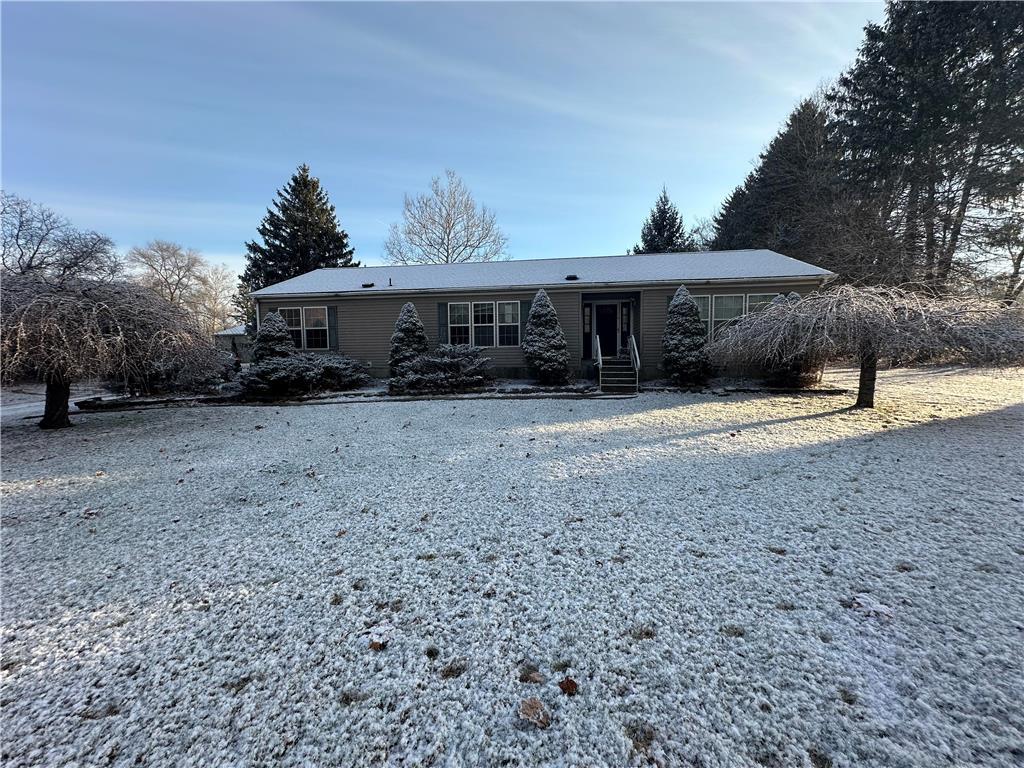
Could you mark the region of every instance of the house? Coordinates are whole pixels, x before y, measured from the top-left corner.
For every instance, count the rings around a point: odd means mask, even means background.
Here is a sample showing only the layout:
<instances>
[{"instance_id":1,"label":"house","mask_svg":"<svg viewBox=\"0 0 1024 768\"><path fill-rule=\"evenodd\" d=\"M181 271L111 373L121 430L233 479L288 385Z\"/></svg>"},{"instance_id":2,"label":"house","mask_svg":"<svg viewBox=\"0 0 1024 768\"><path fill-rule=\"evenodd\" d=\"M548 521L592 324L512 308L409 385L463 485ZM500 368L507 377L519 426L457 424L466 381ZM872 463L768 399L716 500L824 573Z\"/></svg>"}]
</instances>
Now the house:
<instances>
[{"instance_id":1,"label":"house","mask_svg":"<svg viewBox=\"0 0 1024 768\"><path fill-rule=\"evenodd\" d=\"M710 339L724 325L767 304L781 292L808 293L835 277L832 272L769 250L630 255L505 261L499 262L319 269L253 292L259 320L270 312L281 312L299 349L336 351L370 363L372 375L387 376L391 334L400 309L406 301L415 304L431 343L476 344L493 360L497 376L524 378L527 374L521 344L531 301L539 288L548 291L567 339L571 363L579 376L593 376L597 355L633 370L632 360L639 359L640 379L661 376L662 338L668 305L678 286L685 285L696 300Z\"/></svg>"},{"instance_id":2,"label":"house","mask_svg":"<svg viewBox=\"0 0 1024 768\"><path fill-rule=\"evenodd\" d=\"M214 344L217 348L233 353L241 363L251 362L252 354L252 341L246 333L245 324L218 331L213 334Z\"/></svg>"}]
</instances>

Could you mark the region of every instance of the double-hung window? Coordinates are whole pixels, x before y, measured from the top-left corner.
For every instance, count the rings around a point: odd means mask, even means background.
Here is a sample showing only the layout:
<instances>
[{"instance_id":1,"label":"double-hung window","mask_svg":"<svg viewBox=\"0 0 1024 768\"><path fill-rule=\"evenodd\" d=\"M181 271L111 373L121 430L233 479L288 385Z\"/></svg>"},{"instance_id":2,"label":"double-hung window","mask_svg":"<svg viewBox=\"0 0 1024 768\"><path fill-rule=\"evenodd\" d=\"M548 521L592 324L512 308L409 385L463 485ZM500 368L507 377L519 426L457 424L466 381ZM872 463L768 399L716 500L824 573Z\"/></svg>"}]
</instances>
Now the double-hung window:
<instances>
[{"instance_id":1,"label":"double-hung window","mask_svg":"<svg viewBox=\"0 0 1024 768\"><path fill-rule=\"evenodd\" d=\"M713 332L716 337L721 330L744 315L744 295L725 295L715 296L713 302Z\"/></svg>"},{"instance_id":2,"label":"double-hung window","mask_svg":"<svg viewBox=\"0 0 1024 768\"><path fill-rule=\"evenodd\" d=\"M278 311L285 322L294 345L301 350L303 344L302 319L302 308L283 308Z\"/></svg>"},{"instance_id":3,"label":"double-hung window","mask_svg":"<svg viewBox=\"0 0 1024 768\"><path fill-rule=\"evenodd\" d=\"M772 294L747 294L747 314L757 313L767 307L779 294L776 293Z\"/></svg>"},{"instance_id":4,"label":"double-hung window","mask_svg":"<svg viewBox=\"0 0 1024 768\"><path fill-rule=\"evenodd\" d=\"M473 302L473 344L478 347L491 347L495 345L495 302Z\"/></svg>"},{"instance_id":5,"label":"double-hung window","mask_svg":"<svg viewBox=\"0 0 1024 768\"><path fill-rule=\"evenodd\" d=\"M284 321L294 345L300 349L325 350L329 348L327 307L289 307L277 310Z\"/></svg>"},{"instance_id":6,"label":"double-hung window","mask_svg":"<svg viewBox=\"0 0 1024 768\"><path fill-rule=\"evenodd\" d=\"M483 301L448 303L448 336L450 344L471 344L478 347L518 346L520 342L520 305L518 301Z\"/></svg>"},{"instance_id":7,"label":"double-hung window","mask_svg":"<svg viewBox=\"0 0 1024 768\"><path fill-rule=\"evenodd\" d=\"M451 303L448 305L449 335L449 343L454 345L457 344L471 344L470 303Z\"/></svg>"},{"instance_id":8,"label":"double-hung window","mask_svg":"<svg viewBox=\"0 0 1024 768\"><path fill-rule=\"evenodd\" d=\"M303 312L303 324L305 348L313 350L325 350L329 348L328 338L327 307L304 307Z\"/></svg>"},{"instance_id":9,"label":"double-hung window","mask_svg":"<svg viewBox=\"0 0 1024 768\"><path fill-rule=\"evenodd\" d=\"M520 305L518 301L510 301L506 302L497 302L497 312L498 346L518 346L520 342L519 336L520 312Z\"/></svg>"}]
</instances>

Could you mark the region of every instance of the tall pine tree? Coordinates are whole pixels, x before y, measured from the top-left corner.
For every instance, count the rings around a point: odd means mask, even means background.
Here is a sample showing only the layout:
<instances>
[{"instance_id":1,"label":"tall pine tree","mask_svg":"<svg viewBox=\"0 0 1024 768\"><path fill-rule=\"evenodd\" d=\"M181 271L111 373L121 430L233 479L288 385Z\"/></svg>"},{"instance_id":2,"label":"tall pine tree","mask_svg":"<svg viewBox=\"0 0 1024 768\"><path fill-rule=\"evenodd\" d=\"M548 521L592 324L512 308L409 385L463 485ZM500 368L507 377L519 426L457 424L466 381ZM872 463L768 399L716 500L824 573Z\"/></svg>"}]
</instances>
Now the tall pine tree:
<instances>
[{"instance_id":1,"label":"tall pine tree","mask_svg":"<svg viewBox=\"0 0 1024 768\"><path fill-rule=\"evenodd\" d=\"M247 293L322 267L358 267L360 263L353 260L354 250L349 244L347 233L339 226L334 208L318 178L310 175L309 167L302 163L283 189L278 190L276 199L268 210L258 229L259 241L247 242L247 265L241 277L235 304L250 325L254 320L254 311Z\"/></svg>"},{"instance_id":2,"label":"tall pine tree","mask_svg":"<svg viewBox=\"0 0 1024 768\"><path fill-rule=\"evenodd\" d=\"M827 137L827 111L814 99L805 99L795 109L783 127L760 156L759 164L729 196L714 219L715 233L712 249L768 248L790 256L826 266L834 261L830 256L833 246L834 217L832 179L834 175L835 157Z\"/></svg>"},{"instance_id":3,"label":"tall pine tree","mask_svg":"<svg viewBox=\"0 0 1024 768\"><path fill-rule=\"evenodd\" d=\"M641 242L632 249L633 254L683 252L698 250L697 246L690 234L685 228L682 217L676 207L669 199L667 190L664 186L656 202L642 228Z\"/></svg>"},{"instance_id":4,"label":"tall pine tree","mask_svg":"<svg viewBox=\"0 0 1024 768\"><path fill-rule=\"evenodd\" d=\"M898 247L889 256L884 275L889 282L916 283L940 292L949 288L994 223L988 211L1006 206L1024 193L1024 29L1024 6L1019 3L922 3L889 2L883 25L868 25L857 60L830 95L837 114L832 135L843 157L840 179L864 214L884 227Z\"/></svg>"}]
</instances>

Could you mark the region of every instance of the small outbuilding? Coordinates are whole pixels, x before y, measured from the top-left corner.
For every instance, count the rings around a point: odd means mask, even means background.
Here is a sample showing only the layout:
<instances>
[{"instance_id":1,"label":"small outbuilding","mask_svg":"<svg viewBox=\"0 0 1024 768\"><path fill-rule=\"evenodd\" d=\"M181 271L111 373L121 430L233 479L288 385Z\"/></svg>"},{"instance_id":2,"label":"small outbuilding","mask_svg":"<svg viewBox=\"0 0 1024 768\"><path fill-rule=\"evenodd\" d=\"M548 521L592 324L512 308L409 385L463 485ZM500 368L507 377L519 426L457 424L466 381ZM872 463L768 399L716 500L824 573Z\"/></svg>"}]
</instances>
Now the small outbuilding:
<instances>
[{"instance_id":1,"label":"small outbuilding","mask_svg":"<svg viewBox=\"0 0 1024 768\"><path fill-rule=\"evenodd\" d=\"M252 339L247 335L245 325L239 325L213 333L214 343L217 348L233 353L243 363L249 363L252 359Z\"/></svg>"}]
</instances>

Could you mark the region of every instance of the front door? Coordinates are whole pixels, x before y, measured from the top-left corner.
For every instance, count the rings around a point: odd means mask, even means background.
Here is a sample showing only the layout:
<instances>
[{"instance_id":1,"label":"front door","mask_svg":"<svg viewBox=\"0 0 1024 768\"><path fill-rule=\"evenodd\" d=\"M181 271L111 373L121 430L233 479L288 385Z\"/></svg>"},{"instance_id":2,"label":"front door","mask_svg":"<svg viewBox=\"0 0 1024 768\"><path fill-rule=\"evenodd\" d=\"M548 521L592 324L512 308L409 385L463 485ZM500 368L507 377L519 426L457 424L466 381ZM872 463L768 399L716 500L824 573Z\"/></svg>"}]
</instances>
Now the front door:
<instances>
[{"instance_id":1,"label":"front door","mask_svg":"<svg viewBox=\"0 0 1024 768\"><path fill-rule=\"evenodd\" d=\"M618 304L596 304L594 308L595 334L599 339L601 352L603 357L615 357L618 353L618 317L619 311Z\"/></svg>"}]
</instances>

